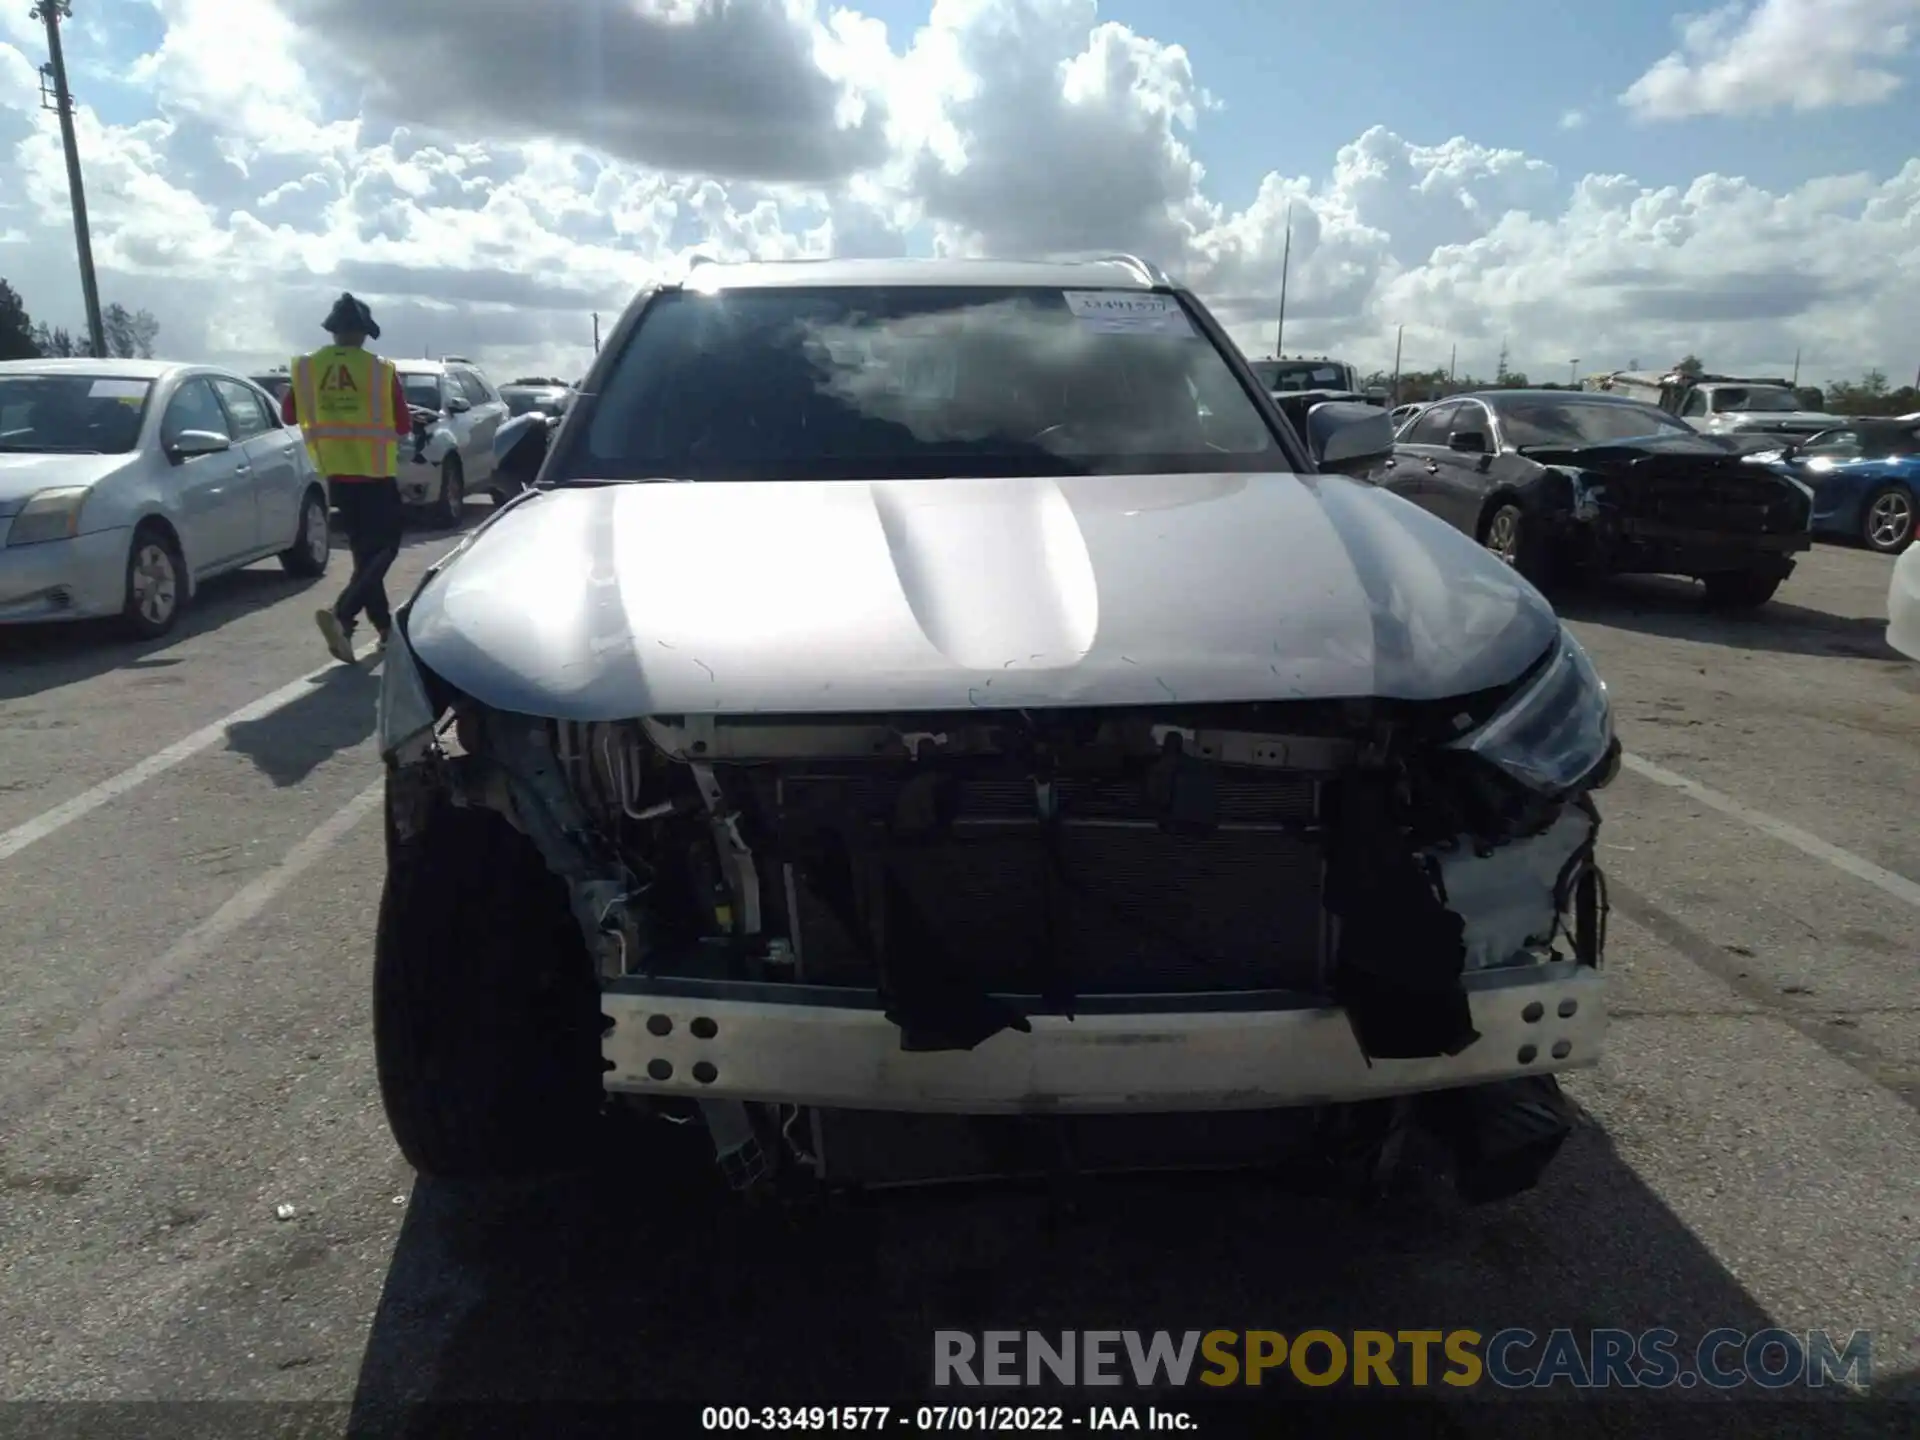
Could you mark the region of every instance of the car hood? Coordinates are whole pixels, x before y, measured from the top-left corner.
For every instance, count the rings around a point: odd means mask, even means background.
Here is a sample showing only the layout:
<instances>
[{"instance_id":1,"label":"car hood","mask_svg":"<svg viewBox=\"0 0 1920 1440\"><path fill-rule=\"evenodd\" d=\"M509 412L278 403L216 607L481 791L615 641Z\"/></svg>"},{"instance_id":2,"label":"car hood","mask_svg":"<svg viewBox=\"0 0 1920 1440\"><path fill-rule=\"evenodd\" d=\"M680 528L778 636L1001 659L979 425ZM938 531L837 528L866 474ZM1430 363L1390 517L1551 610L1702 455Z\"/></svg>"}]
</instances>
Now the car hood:
<instances>
[{"instance_id":1,"label":"car hood","mask_svg":"<svg viewBox=\"0 0 1920 1440\"><path fill-rule=\"evenodd\" d=\"M415 594L405 632L418 659L460 690L497 709L577 720L688 713L832 713L1377 697L1423 702L1505 685L1536 660L1559 632L1551 607L1528 583L1469 538L1403 499L1343 477L1276 474L614 485L532 492L483 525Z\"/></svg>"},{"instance_id":2,"label":"car hood","mask_svg":"<svg viewBox=\"0 0 1920 1440\"><path fill-rule=\"evenodd\" d=\"M11 513L40 490L56 487L92 484L130 463L135 458L129 454L0 453L0 514Z\"/></svg>"}]
</instances>

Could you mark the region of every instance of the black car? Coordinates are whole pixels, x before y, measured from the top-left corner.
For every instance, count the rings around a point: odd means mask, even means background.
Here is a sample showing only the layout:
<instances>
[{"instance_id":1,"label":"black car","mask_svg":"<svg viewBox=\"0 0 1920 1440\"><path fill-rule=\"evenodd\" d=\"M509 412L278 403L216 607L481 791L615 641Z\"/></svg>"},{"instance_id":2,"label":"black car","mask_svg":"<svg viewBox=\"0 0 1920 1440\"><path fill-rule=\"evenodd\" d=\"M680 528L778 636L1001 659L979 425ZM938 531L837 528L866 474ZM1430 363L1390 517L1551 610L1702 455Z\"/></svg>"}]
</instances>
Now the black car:
<instances>
[{"instance_id":1,"label":"black car","mask_svg":"<svg viewBox=\"0 0 1920 1440\"><path fill-rule=\"evenodd\" d=\"M1805 486L1744 460L1741 445L1695 431L1651 404L1587 392L1504 390L1453 397L1430 406L1400 433L1392 454L1367 477L1445 519L1507 560L1542 589L1570 572L1673 574L1702 579L1711 604L1750 609L1767 603L1794 568L1793 555L1810 548L1811 495Z\"/></svg>"}]
</instances>

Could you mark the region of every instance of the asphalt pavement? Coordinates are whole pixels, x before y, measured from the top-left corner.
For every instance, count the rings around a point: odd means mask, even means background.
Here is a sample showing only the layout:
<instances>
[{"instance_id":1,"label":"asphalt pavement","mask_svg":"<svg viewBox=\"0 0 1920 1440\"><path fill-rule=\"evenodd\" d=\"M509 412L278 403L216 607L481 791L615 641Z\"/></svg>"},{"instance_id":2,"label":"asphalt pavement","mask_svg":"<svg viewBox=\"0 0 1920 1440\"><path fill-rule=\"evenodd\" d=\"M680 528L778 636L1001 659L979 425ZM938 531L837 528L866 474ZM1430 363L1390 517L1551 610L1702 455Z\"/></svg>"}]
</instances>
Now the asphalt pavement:
<instances>
[{"instance_id":1,"label":"asphalt pavement","mask_svg":"<svg viewBox=\"0 0 1920 1440\"><path fill-rule=\"evenodd\" d=\"M843 1405L922 1389L934 1328L1627 1328L1872 1331L1875 1394L1920 1395L1920 1038L1913 984L1920 913L1920 669L1883 646L1889 559L1821 545L1762 615L1711 616L1681 582L1614 581L1562 604L1613 689L1629 764L1603 800L1602 858L1611 878L1614 1024L1604 1064L1569 1081L1583 1124L1540 1189L1513 1203L1468 1210L1424 1182L1367 1213L1246 1176L1103 1182L1069 1208L1027 1190L947 1190L787 1212L668 1205L640 1174L617 1188L570 1182L481 1196L416 1182L384 1130L370 1053L369 961L381 870L371 669L328 666L311 614L345 582L346 554L317 585L288 579L271 563L213 584L168 641L136 646L90 630L0 634L0 1399L331 1401L370 1430L400 1400L758 1397ZM393 574L403 593L452 537L416 532ZM1493 1433L1501 1406L1450 1410L1452 1433Z\"/></svg>"}]
</instances>

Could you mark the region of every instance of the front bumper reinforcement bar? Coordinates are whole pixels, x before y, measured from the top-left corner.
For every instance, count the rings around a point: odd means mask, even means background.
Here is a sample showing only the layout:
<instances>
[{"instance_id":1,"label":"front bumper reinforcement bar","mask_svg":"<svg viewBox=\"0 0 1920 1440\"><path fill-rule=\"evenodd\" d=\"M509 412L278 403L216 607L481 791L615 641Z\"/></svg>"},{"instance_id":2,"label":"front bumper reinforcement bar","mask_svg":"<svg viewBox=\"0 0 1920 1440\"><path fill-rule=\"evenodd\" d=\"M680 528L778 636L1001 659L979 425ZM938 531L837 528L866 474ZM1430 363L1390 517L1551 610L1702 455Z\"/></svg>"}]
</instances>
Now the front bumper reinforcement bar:
<instances>
[{"instance_id":1,"label":"front bumper reinforcement bar","mask_svg":"<svg viewBox=\"0 0 1920 1440\"><path fill-rule=\"evenodd\" d=\"M601 1007L613 1024L602 1041L608 1091L709 1101L726 1099L852 1109L969 1114L1126 1113L1257 1109L1354 1101L1588 1067L1598 1061L1606 1027L1602 976L1568 960L1470 974L1464 979L1479 1040L1454 1057L1366 1061L1343 1009L1278 993L1083 997L1075 1018L1031 1013L1032 1033L1002 1030L970 1051L907 1052L872 991L634 976L607 983Z\"/></svg>"}]
</instances>

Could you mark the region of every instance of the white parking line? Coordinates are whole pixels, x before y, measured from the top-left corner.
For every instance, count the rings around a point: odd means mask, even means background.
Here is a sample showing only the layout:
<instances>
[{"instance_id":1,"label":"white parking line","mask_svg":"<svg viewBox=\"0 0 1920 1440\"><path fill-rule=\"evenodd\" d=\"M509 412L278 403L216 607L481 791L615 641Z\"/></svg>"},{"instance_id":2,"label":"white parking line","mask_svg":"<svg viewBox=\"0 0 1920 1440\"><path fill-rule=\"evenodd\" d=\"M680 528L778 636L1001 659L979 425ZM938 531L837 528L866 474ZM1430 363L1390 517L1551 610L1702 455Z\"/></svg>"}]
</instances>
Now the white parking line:
<instances>
[{"instance_id":1,"label":"white parking line","mask_svg":"<svg viewBox=\"0 0 1920 1440\"><path fill-rule=\"evenodd\" d=\"M337 662L314 671L195 732L61 804L0 834L0 861L4 861L131 790L152 779L217 743L231 726L264 718L309 693L313 686L337 666Z\"/></svg>"},{"instance_id":2,"label":"white parking line","mask_svg":"<svg viewBox=\"0 0 1920 1440\"><path fill-rule=\"evenodd\" d=\"M318 861L383 801L384 779L359 792L347 804L300 840L281 860L252 879L202 922L196 925L121 988L49 1056L43 1070L20 1085L0 1105L0 1125L8 1125L41 1104L69 1074L111 1044L120 1030L138 1011L169 993L234 933L263 913L279 893Z\"/></svg>"},{"instance_id":3,"label":"white parking line","mask_svg":"<svg viewBox=\"0 0 1920 1440\"><path fill-rule=\"evenodd\" d=\"M1914 907L1920 909L1920 883L1887 870L1791 824L1761 812L1689 778L1665 769L1630 752L1622 756L1622 766L1652 781L1685 794L1695 800L1759 830Z\"/></svg>"}]
</instances>

